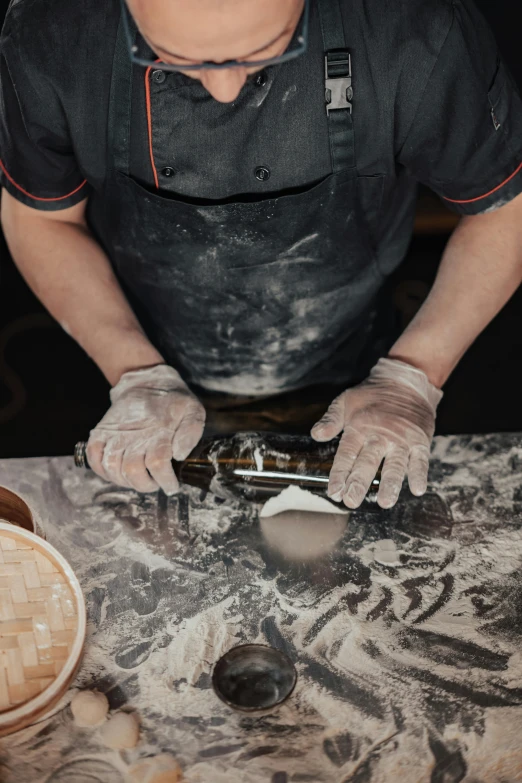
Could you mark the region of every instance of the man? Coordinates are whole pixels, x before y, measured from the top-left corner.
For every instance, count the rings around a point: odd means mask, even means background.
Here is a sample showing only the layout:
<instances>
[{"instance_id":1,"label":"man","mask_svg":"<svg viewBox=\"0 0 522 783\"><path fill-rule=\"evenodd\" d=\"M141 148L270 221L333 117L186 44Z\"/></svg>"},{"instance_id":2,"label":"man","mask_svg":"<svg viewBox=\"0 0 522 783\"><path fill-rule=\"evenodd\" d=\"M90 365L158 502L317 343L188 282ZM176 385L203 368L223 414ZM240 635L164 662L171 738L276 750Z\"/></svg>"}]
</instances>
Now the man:
<instances>
[{"instance_id":1,"label":"man","mask_svg":"<svg viewBox=\"0 0 522 783\"><path fill-rule=\"evenodd\" d=\"M406 473L414 495L426 490L429 450L442 386L470 344L518 288L522 266L522 104L484 20L469 0L132 0L120 7L119 0L18 0L12 3L3 32L1 78L2 223L12 254L29 284L59 321L96 362L113 386L110 410L90 435L88 462L104 478L143 492L178 489L170 461L185 458L202 435L205 412L195 393L199 389L245 395L270 395L316 383L342 382L347 388L311 432L321 442L343 433L330 479L329 495L357 508L384 458L379 504L387 509L396 502ZM383 283L403 258L411 235L417 180L427 184L464 217L447 247L434 288L415 320L395 343Z\"/></svg>"}]
</instances>

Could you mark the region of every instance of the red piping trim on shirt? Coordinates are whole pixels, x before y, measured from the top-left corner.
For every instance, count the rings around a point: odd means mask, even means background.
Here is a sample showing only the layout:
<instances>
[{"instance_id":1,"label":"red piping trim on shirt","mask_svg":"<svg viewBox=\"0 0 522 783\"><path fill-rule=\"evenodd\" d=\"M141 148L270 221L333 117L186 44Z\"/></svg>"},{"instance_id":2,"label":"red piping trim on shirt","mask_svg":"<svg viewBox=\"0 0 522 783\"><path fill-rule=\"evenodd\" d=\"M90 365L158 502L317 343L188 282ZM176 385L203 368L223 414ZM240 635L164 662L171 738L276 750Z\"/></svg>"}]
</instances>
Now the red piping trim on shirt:
<instances>
[{"instance_id":1,"label":"red piping trim on shirt","mask_svg":"<svg viewBox=\"0 0 522 783\"><path fill-rule=\"evenodd\" d=\"M149 77L152 67L151 65L146 69L145 76L145 87L146 103L147 123L148 131L149 153L152 170L156 189L159 189L159 185L157 171L154 160L152 141L152 120L151 111L150 88ZM161 62L159 58L154 62Z\"/></svg>"},{"instance_id":2,"label":"red piping trim on shirt","mask_svg":"<svg viewBox=\"0 0 522 783\"><path fill-rule=\"evenodd\" d=\"M517 175L522 169L522 162L515 171L503 182L495 188L487 193L481 196L472 199L464 200L455 200L443 197L447 201L451 203L460 204L468 204L476 202L486 198L490 196L499 190L503 187Z\"/></svg>"},{"instance_id":3,"label":"red piping trim on shirt","mask_svg":"<svg viewBox=\"0 0 522 783\"><path fill-rule=\"evenodd\" d=\"M63 200L75 194L86 184L87 180L85 179L79 186L69 193L63 196L58 197L46 198L39 197L32 194L27 191L15 182L15 180L10 176L1 160L0 161L0 167L6 177L10 183L25 195L35 200L45 202L53 202Z\"/></svg>"}]
</instances>

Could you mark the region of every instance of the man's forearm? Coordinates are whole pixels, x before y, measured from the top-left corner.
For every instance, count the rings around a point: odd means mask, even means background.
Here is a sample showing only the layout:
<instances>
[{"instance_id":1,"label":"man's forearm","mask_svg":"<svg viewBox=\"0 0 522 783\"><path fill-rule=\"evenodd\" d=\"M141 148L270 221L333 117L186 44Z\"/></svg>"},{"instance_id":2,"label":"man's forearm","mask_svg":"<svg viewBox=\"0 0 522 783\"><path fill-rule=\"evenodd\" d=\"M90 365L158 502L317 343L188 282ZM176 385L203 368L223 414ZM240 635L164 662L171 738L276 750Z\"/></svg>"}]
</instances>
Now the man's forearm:
<instances>
[{"instance_id":1,"label":"man's forearm","mask_svg":"<svg viewBox=\"0 0 522 783\"><path fill-rule=\"evenodd\" d=\"M417 315L392 348L389 356L409 363L424 371L432 383L439 388L443 385L468 348L513 295L522 280L522 195L494 213L463 218L448 244L432 291Z\"/></svg>"},{"instance_id":2,"label":"man's forearm","mask_svg":"<svg viewBox=\"0 0 522 783\"><path fill-rule=\"evenodd\" d=\"M2 195L2 222L6 239L15 262L31 288L61 325L82 347L100 368L112 386L116 383L124 372L161 363L163 358L146 337L122 292L106 256L89 231L76 208L66 211L71 213L71 220L54 219L18 204L5 191Z\"/></svg>"}]
</instances>

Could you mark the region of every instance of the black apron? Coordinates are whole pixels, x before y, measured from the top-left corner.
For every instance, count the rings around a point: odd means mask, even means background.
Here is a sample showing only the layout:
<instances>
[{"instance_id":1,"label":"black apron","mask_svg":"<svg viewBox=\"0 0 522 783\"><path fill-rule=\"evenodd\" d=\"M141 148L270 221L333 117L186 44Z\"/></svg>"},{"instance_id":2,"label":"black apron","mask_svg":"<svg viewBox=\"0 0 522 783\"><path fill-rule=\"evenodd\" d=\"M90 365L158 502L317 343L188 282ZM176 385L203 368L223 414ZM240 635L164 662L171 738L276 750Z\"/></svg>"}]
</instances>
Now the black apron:
<instances>
[{"instance_id":1,"label":"black apron","mask_svg":"<svg viewBox=\"0 0 522 783\"><path fill-rule=\"evenodd\" d=\"M162 191L152 191L129 176L132 67L120 20L112 78L109 118L109 171L104 192L91 200L89 214L91 225L110 258L120 282L152 342L191 385L208 390L238 395L270 395L318 383L352 383L360 381L394 338L386 309L385 326L379 322L378 292L384 287L358 191L351 99L351 58L346 45L339 0L318 0L324 52L320 58L308 53L310 67L324 69L332 174L306 188L272 197L203 204Z\"/></svg>"}]
</instances>

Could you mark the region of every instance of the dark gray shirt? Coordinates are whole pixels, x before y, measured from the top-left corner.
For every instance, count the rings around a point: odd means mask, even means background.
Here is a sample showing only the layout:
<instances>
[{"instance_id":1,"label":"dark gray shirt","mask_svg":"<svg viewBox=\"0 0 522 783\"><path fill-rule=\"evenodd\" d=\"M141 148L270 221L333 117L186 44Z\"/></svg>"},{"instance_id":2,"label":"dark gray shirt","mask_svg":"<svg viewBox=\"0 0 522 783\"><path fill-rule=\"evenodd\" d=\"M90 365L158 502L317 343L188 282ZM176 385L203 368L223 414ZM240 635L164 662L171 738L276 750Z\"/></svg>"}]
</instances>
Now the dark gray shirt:
<instances>
[{"instance_id":1,"label":"dark gray shirt","mask_svg":"<svg viewBox=\"0 0 522 783\"><path fill-rule=\"evenodd\" d=\"M522 103L486 22L470 0L342 0L347 42L353 56L356 160L370 227L383 271L396 265L410 238L416 181L423 182L441 196L449 207L462 214L481 213L504 204L522 191ZM258 198L310 185L331 172L321 67L312 79L304 78L304 63L297 60L265 71L260 78L248 82L233 105L221 105L211 98L201 84L179 73L155 78L152 72L135 65L132 94L131 173L141 184L205 202L240 197ZM62 209L77 203L93 190L101 190L107 169L107 117L109 89L119 11L118 0L16 0L11 5L1 38L0 91L0 150L2 183L15 198L37 209ZM265 121L265 108L271 100L272 87L286 67L294 70L280 107L282 122L277 129ZM284 116L304 106L299 138L284 136ZM317 14L312 2L310 55L322 46ZM259 165L270 169L270 178L261 182L254 174Z\"/></svg>"}]
</instances>

